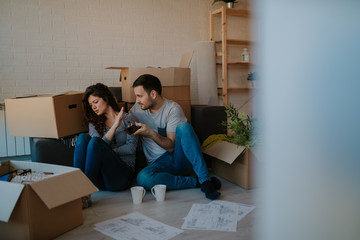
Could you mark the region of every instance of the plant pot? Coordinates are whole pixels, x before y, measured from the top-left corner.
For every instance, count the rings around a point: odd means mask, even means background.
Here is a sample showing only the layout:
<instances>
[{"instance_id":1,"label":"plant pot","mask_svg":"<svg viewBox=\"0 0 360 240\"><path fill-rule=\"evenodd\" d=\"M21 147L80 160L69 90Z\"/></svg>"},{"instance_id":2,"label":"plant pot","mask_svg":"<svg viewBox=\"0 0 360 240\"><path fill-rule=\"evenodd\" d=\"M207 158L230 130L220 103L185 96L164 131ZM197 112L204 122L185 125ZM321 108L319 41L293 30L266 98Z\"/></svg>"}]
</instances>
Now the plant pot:
<instances>
[{"instance_id":1,"label":"plant pot","mask_svg":"<svg viewBox=\"0 0 360 240\"><path fill-rule=\"evenodd\" d=\"M227 2L227 7L230 8L234 8L234 2Z\"/></svg>"}]
</instances>

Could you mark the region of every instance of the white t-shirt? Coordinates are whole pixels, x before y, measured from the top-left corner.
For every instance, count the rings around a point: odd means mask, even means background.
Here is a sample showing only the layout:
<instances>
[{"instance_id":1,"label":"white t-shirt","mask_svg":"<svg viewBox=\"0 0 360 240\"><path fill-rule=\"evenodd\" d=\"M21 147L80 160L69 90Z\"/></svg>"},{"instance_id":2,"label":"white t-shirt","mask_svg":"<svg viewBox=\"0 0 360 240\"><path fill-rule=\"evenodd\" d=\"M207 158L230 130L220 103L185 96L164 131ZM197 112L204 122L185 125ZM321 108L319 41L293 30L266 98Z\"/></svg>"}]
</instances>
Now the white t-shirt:
<instances>
[{"instance_id":1,"label":"white t-shirt","mask_svg":"<svg viewBox=\"0 0 360 240\"><path fill-rule=\"evenodd\" d=\"M175 102L168 100L164 98L164 103L160 110L155 113L151 113L150 110L142 110L140 106L136 103L130 110L130 113L134 115L138 120L138 121L147 125L155 131L161 135L166 137L166 132L175 132L177 125L183 122L186 122L187 120L180 105ZM152 163L159 157L167 151L162 148L149 137L142 136L142 141L144 153L147 159L148 164Z\"/></svg>"}]
</instances>

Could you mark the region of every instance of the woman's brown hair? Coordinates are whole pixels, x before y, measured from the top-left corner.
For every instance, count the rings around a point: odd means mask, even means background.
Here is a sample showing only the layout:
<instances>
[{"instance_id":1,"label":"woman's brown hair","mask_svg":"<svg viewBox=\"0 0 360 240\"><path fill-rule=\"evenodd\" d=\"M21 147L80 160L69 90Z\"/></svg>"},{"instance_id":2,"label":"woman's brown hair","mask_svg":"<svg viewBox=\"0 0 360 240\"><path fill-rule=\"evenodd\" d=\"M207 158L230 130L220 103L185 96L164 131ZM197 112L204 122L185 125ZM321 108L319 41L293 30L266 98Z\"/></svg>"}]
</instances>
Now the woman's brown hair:
<instances>
[{"instance_id":1,"label":"woman's brown hair","mask_svg":"<svg viewBox=\"0 0 360 240\"><path fill-rule=\"evenodd\" d=\"M89 104L88 99L90 95L102 98L108 105L112 107L114 111L118 112L121 110L120 109L115 98L107 86L101 83L97 83L97 84L89 86L85 91L85 92L84 96L82 100L84 108L85 113L85 117L88 122L94 125L97 132L102 136L103 136L104 132L106 129L105 121L107 120L105 116L106 115L98 115L94 112Z\"/></svg>"}]
</instances>

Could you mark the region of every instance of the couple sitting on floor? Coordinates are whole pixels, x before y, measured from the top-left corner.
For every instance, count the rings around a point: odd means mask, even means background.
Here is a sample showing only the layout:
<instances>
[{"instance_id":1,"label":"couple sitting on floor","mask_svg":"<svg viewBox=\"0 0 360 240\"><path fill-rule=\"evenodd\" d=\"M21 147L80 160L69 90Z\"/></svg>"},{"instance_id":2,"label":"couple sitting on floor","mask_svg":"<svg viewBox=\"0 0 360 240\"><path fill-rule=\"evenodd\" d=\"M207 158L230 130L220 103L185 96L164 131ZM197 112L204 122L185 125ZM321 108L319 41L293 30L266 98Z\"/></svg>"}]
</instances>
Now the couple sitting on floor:
<instances>
[{"instance_id":1,"label":"couple sitting on floor","mask_svg":"<svg viewBox=\"0 0 360 240\"><path fill-rule=\"evenodd\" d=\"M139 77L132 86L136 97L136 104L125 114L123 108L119 108L117 102L107 86L100 83L90 86L86 89L83 101L86 119L89 123L89 133L80 134L77 140L74 157L74 166L81 169L92 182L101 190L119 191L128 188L132 182L135 172L136 151L139 137L141 137L143 149L148 165L137 174L137 184L148 190L157 184L165 184L168 190L200 187L207 197L212 200L219 198L221 183L216 177L210 177L201 150L199 141L192 127L188 122L179 104L161 96L162 86L158 78L152 75L144 74ZM125 130L131 125L137 126L137 130L132 134ZM196 177L189 176L194 170Z\"/></svg>"}]
</instances>

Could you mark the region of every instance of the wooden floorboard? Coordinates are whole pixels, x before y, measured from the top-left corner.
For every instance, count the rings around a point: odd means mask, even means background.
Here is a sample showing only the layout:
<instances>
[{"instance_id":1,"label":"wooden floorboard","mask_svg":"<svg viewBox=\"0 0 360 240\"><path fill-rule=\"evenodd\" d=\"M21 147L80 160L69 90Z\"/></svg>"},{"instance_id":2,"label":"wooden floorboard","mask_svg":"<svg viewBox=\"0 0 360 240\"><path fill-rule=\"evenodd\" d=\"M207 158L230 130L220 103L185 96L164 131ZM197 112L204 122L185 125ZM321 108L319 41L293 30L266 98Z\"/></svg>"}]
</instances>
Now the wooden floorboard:
<instances>
[{"instance_id":1,"label":"wooden floorboard","mask_svg":"<svg viewBox=\"0 0 360 240\"><path fill-rule=\"evenodd\" d=\"M88 208L83 210L84 224L58 237L57 240L76 239L82 239L86 240L97 239L112 239L93 229L95 224L110 219L118 217L135 211L166 224L180 229L184 221L183 219L188 213L194 203L208 203L211 201L206 199L204 194L198 189L191 189L172 191L167 191L165 202L156 202L152 194L148 191L145 196L142 204L134 205L131 198L130 190L119 192L98 192L92 195L93 205ZM257 209L255 209L238 223L236 232L207 231L195 230L186 230L171 240L194 239L219 240L237 239L250 240L254 239L254 222ZM221 195L220 200L223 200L251 205L255 205L255 200L258 189L246 190L221 178L222 184Z\"/></svg>"}]
</instances>

